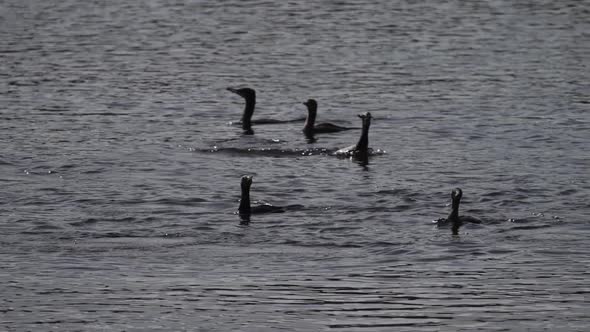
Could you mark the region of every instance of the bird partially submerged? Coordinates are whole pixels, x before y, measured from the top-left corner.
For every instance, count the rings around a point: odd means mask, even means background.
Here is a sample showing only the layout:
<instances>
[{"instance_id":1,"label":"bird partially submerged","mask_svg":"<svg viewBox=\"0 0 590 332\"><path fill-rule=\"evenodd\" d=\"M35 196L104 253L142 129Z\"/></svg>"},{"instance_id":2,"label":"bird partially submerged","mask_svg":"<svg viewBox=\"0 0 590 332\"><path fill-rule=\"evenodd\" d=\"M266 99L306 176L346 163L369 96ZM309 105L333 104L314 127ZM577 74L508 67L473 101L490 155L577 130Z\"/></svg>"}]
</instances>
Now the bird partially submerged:
<instances>
[{"instance_id":1,"label":"bird partially submerged","mask_svg":"<svg viewBox=\"0 0 590 332\"><path fill-rule=\"evenodd\" d=\"M250 198L250 189L252 182L252 176L242 176L241 181L241 196L240 203L238 211L239 215L244 219L249 219L251 214L274 213L278 213L285 212L285 209L282 207L276 206L266 203L255 205L251 205Z\"/></svg>"},{"instance_id":2,"label":"bird partially submerged","mask_svg":"<svg viewBox=\"0 0 590 332\"><path fill-rule=\"evenodd\" d=\"M298 121L302 121L305 119L303 118L288 120L266 119L251 120L255 109L256 99L256 93L254 89L250 88L240 88L238 89L229 87L227 90L236 94L244 98L245 102L245 106L240 123L245 134L251 135L255 133L252 129L252 124L274 124L294 122Z\"/></svg>"},{"instance_id":3,"label":"bird partially submerged","mask_svg":"<svg viewBox=\"0 0 590 332\"><path fill-rule=\"evenodd\" d=\"M372 117L370 112L366 112L357 116L362 119L362 128L361 135L357 143L348 147L337 150L334 154L337 156L350 157L363 161L367 161L368 157L372 150L368 148L369 142L368 135L371 121Z\"/></svg>"},{"instance_id":4,"label":"bird partially submerged","mask_svg":"<svg viewBox=\"0 0 590 332\"><path fill-rule=\"evenodd\" d=\"M460 201L462 197L462 190L459 188L454 188L451 193L452 204L452 208L447 218L441 218L434 221L438 226L443 226L451 224L452 230L453 235L457 235L459 229L461 225L468 222L473 223L480 224L482 221L474 217L468 216L459 216L459 209Z\"/></svg>"},{"instance_id":5,"label":"bird partially submerged","mask_svg":"<svg viewBox=\"0 0 590 332\"><path fill-rule=\"evenodd\" d=\"M227 90L236 94L244 98L245 102L245 106L241 120L242 129L244 130L244 134L250 135L254 133L252 129L252 121L251 119L254 112L256 101L256 94L254 89L248 88L235 89L233 88L227 88Z\"/></svg>"},{"instance_id":6,"label":"bird partially submerged","mask_svg":"<svg viewBox=\"0 0 590 332\"><path fill-rule=\"evenodd\" d=\"M308 113L304 127L303 131L306 136L312 136L317 133L332 133L353 129L355 128L344 127L336 125L329 123L323 123L315 124L316 119L317 115L317 101L313 99L309 99L302 104L307 105Z\"/></svg>"}]
</instances>

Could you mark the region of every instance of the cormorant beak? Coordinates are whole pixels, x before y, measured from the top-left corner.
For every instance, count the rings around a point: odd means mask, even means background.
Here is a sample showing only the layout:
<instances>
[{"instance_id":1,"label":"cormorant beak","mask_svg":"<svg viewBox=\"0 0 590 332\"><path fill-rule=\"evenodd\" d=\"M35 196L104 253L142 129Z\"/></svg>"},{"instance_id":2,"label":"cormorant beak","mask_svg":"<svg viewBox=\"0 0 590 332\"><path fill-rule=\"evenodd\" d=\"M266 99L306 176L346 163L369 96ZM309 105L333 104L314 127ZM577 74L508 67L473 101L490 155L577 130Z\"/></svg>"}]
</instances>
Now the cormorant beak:
<instances>
[{"instance_id":1,"label":"cormorant beak","mask_svg":"<svg viewBox=\"0 0 590 332\"><path fill-rule=\"evenodd\" d=\"M229 87L228 86L227 90L233 93L239 94L237 89Z\"/></svg>"}]
</instances>

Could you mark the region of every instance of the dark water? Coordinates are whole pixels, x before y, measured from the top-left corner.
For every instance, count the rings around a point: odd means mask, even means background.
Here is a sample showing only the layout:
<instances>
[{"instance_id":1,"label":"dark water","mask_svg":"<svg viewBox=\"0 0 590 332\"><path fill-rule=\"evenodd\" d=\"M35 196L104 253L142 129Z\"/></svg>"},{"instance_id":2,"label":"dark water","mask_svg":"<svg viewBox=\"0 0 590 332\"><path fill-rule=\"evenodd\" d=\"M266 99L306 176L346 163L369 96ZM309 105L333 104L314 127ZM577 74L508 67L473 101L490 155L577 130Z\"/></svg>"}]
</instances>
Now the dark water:
<instances>
[{"instance_id":1,"label":"dark water","mask_svg":"<svg viewBox=\"0 0 590 332\"><path fill-rule=\"evenodd\" d=\"M590 4L586 1L327 1L313 5L305 1L9 1L0 2L0 250L0 331L142 331L146 330L337 331L417 330L422 331L584 331L589 324L590 230L590 114ZM356 114L370 110L373 116L369 145L388 153L372 157L367 166L329 156L328 152L357 142L359 131L322 135L311 145L301 133L302 123L255 126L255 136L242 136L240 129L227 123L240 118L242 99L224 89L229 86L252 86L259 92L255 117L296 118L305 115L304 100L315 97L319 103L318 120L360 127ZM250 225L240 225L237 209L240 175L253 174L252 198L280 205L301 204L288 213L253 216ZM448 215L451 188L463 188L462 213L479 217L485 223L464 225L456 237L446 228L437 229L430 221Z\"/></svg>"}]
</instances>

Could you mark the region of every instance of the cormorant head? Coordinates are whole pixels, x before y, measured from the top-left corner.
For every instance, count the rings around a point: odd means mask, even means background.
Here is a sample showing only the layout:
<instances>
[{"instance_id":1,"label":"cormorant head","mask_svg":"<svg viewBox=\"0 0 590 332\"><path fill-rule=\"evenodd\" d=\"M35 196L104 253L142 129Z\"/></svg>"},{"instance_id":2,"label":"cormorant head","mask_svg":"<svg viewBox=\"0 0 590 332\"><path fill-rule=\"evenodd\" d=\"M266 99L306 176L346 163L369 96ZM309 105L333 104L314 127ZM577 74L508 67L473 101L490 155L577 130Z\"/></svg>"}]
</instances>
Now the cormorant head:
<instances>
[{"instance_id":1,"label":"cormorant head","mask_svg":"<svg viewBox=\"0 0 590 332\"><path fill-rule=\"evenodd\" d=\"M358 114L358 117L364 120L365 119L371 119L372 117L371 113L369 112L364 112L366 113Z\"/></svg>"},{"instance_id":2,"label":"cormorant head","mask_svg":"<svg viewBox=\"0 0 590 332\"><path fill-rule=\"evenodd\" d=\"M370 112L364 112L366 113L358 114L358 117L362 119L363 127L365 127L366 125L367 129L371 122L372 116Z\"/></svg>"},{"instance_id":3,"label":"cormorant head","mask_svg":"<svg viewBox=\"0 0 590 332\"><path fill-rule=\"evenodd\" d=\"M312 99L308 99L307 101L302 104L307 105L308 111L316 111L317 109L317 104L316 100Z\"/></svg>"},{"instance_id":4,"label":"cormorant head","mask_svg":"<svg viewBox=\"0 0 590 332\"><path fill-rule=\"evenodd\" d=\"M250 187L252 183L252 176L243 175L241 179L241 186L242 190L249 190Z\"/></svg>"},{"instance_id":5,"label":"cormorant head","mask_svg":"<svg viewBox=\"0 0 590 332\"><path fill-rule=\"evenodd\" d=\"M458 200L460 200L462 197L462 190L460 188L456 188L452 190L451 196L453 201Z\"/></svg>"},{"instance_id":6,"label":"cormorant head","mask_svg":"<svg viewBox=\"0 0 590 332\"><path fill-rule=\"evenodd\" d=\"M250 88L242 88L238 89L232 88L227 88L228 91L235 93L247 100L255 100L255 90Z\"/></svg>"}]
</instances>

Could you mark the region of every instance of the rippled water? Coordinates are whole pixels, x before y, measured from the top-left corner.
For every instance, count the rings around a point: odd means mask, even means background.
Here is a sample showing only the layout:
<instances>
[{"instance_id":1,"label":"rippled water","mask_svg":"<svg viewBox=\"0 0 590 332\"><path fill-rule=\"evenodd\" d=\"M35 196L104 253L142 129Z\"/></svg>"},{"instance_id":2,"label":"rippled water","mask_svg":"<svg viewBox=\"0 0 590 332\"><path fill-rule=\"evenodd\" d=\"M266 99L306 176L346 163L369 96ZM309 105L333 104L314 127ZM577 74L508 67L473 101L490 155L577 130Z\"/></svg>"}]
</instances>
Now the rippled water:
<instances>
[{"instance_id":1,"label":"rippled water","mask_svg":"<svg viewBox=\"0 0 590 332\"><path fill-rule=\"evenodd\" d=\"M46 330L121 330L364 331L586 330L589 320L590 151L590 78L590 5L584 1L400 1L325 1L314 5L304 1L8 1L0 3L0 182L1 282L0 329L8 331ZM239 120L243 106L241 98L225 90L229 86L250 86L257 90L256 118L298 119L307 113L301 102L314 97L319 103L318 121L361 127L356 114L370 110L373 116L369 145L387 152L371 158L367 166L328 153L357 142L359 131L320 135L310 144L301 133L302 122L254 126L255 136L246 136L228 122ZM250 225L242 225L236 214L241 175L254 175L252 198L280 205L301 204L287 213L252 216ZM430 221L448 215L451 188L463 188L462 213L478 216L485 223L465 225L455 237L448 228L436 228Z\"/></svg>"}]
</instances>

